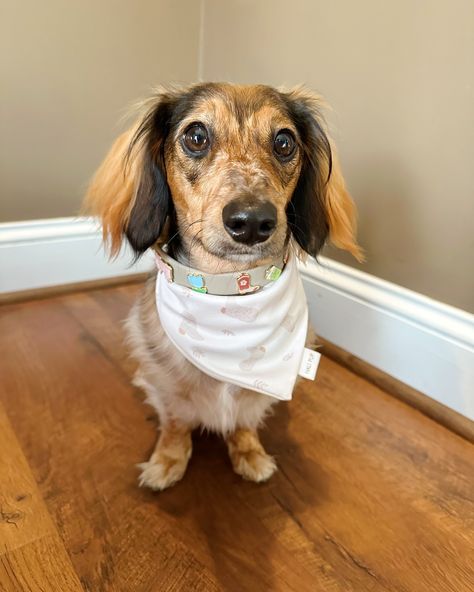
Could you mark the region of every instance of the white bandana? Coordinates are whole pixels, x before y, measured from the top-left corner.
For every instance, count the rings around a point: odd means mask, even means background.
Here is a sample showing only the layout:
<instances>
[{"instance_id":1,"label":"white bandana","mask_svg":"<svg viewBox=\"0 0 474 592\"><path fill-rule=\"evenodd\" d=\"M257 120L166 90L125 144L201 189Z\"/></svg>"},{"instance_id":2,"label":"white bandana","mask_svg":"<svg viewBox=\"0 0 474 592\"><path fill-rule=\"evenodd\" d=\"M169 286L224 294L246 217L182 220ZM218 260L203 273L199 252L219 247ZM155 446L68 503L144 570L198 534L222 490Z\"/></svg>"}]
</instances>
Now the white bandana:
<instances>
[{"instance_id":1,"label":"white bandana","mask_svg":"<svg viewBox=\"0 0 474 592\"><path fill-rule=\"evenodd\" d=\"M200 293L176 283L171 283L162 270L158 275L156 285L156 304L161 323L170 340L187 359L205 373L216 379L284 400L290 400L303 356L308 326L308 309L301 279L297 269L295 255L291 252L288 261L279 278L254 293L228 296Z\"/></svg>"}]
</instances>

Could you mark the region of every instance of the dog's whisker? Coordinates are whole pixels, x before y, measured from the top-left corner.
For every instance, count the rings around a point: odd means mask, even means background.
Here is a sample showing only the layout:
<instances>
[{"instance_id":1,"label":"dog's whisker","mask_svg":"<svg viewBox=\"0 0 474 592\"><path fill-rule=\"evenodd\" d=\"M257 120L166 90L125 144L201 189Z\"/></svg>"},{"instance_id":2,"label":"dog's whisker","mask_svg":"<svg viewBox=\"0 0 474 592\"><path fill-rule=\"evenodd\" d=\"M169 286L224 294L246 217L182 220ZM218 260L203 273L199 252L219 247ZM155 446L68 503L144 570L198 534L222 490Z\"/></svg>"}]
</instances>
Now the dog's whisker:
<instances>
[{"instance_id":1,"label":"dog's whisker","mask_svg":"<svg viewBox=\"0 0 474 592\"><path fill-rule=\"evenodd\" d=\"M169 244L176 238L181 234L182 235L186 234L190 229L195 224L204 222L204 219L200 219L192 222L187 225L184 229L180 229L178 230L168 239L167 244Z\"/></svg>"},{"instance_id":2,"label":"dog's whisker","mask_svg":"<svg viewBox=\"0 0 474 592\"><path fill-rule=\"evenodd\" d=\"M191 250L196 242L197 243L199 236L204 230L202 227L198 232L193 235L191 239Z\"/></svg>"}]
</instances>

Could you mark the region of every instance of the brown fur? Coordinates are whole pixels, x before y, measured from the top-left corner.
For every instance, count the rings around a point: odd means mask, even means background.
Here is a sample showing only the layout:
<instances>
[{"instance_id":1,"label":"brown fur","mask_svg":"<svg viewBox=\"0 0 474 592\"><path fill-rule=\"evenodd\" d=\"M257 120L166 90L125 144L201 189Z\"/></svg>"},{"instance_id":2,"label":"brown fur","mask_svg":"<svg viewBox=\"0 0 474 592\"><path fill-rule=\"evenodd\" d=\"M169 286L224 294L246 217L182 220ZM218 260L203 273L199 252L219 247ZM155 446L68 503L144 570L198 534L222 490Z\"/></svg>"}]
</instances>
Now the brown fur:
<instances>
[{"instance_id":1,"label":"brown fur","mask_svg":"<svg viewBox=\"0 0 474 592\"><path fill-rule=\"evenodd\" d=\"M145 104L140 119L117 140L92 181L86 199L86 208L102 220L104 236L112 255L118 254L125 234L138 254L156 242L168 242L176 257L205 272L237 271L261 264L283 253L292 232L301 253L317 254L327 236L334 245L347 250L360 260L362 253L355 240L355 209L344 183L338 160L325 132L320 113L321 99L302 89L284 92L263 86L238 86L211 83L198 85L182 90L160 90ZM128 342L140 366L134 382L146 392L149 402L160 416L161 434L150 460L142 465L141 484L156 489L167 488L183 476L191 453L190 431L199 426L225 434L234 470L245 478L257 481L268 479L275 469L274 460L265 452L258 439L257 430L274 402L272 398L217 381L201 372L175 349L161 326L156 310L153 278L127 320ZM277 210L277 228L267 241L251 247L235 243L223 227L222 210L229 201L242 196L271 202ZM211 148L203 158L189 157L180 142L189 124L202 123L210 130ZM287 162L278 161L272 150L274 133L282 129L291 131L296 139L297 147L294 157Z\"/></svg>"}]
</instances>

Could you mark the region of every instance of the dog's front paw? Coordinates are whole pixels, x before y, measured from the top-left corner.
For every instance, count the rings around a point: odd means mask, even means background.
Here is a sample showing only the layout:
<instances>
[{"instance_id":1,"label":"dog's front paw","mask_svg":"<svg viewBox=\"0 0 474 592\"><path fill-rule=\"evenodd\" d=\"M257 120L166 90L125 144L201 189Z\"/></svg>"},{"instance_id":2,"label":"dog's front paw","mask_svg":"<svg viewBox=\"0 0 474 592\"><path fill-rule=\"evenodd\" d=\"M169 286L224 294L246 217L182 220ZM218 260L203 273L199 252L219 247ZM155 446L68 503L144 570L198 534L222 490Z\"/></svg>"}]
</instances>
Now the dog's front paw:
<instances>
[{"instance_id":1,"label":"dog's front paw","mask_svg":"<svg viewBox=\"0 0 474 592\"><path fill-rule=\"evenodd\" d=\"M151 460L137 465L142 471L139 477L139 483L140 487L147 487L155 491L161 491L173 485L177 482L182 479L186 470L188 460L183 458L178 459L166 458L162 458L158 461Z\"/></svg>"},{"instance_id":2,"label":"dog's front paw","mask_svg":"<svg viewBox=\"0 0 474 592\"><path fill-rule=\"evenodd\" d=\"M276 470L277 466L273 457L267 454L259 440L256 430L240 428L228 436L227 441L229 455L235 472L247 480L257 482L262 482L268 480Z\"/></svg>"},{"instance_id":3,"label":"dog's front paw","mask_svg":"<svg viewBox=\"0 0 474 592\"><path fill-rule=\"evenodd\" d=\"M234 451L230 454L234 471L246 480L257 482L263 482L269 479L273 474L277 468L274 458L263 451L253 450L248 451Z\"/></svg>"}]
</instances>

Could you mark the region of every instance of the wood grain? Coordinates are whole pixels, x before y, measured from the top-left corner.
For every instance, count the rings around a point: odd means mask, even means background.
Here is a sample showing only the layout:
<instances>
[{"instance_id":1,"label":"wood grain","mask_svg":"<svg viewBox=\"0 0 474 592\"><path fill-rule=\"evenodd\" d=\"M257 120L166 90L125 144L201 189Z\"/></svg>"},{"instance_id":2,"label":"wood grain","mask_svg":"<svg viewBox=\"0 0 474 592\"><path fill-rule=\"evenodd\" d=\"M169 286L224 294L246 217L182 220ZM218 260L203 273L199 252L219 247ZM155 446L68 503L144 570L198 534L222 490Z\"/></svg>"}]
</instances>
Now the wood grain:
<instances>
[{"instance_id":1,"label":"wood grain","mask_svg":"<svg viewBox=\"0 0 474 592\"><path fill-rule=\"evenodd\" d=\"M73 569L66 551L59 535L55 533L36 540L29 544L0 555L0 589L5 592L83 592L78 577Z\"/></svg>"},{"instance_id":2,"label":"wood grain","mask_svg":"<svg viewBox=\"0 0 474 592\"><path fill-rule=\"evenodd\" d=\"M232 472L224 442L217 436L194 434L194 453L183 481L159 495L137 487L136 463L147 459L155 443L156 420L151 409L142 404L143 396L129 384L133 366L122 343L121 323L141 286L130 285L5 306L0 311L0 396L34 476L84 590L97 592L188 591L332 591L468 592L474 584L471 556L474 543L474 457L472 444L328 358L323 358L316 382L301 384L292 403L280 405L261 436L268 452L276 455L280 470L268 483L257 485L245 482Z\"/></svg>"},{"instance_id":3,"label":"wood grain","mask_svg":"<svg viewBox=\"0 0 474 592\"><path fill-rule=\"evenodd\" d=\"M5 592L47 592L82 591L79 581L51 518L0 402L0 585L0 591Z\"/></svg>"},{"instance_id":4,"label":"wood grain","mask_svg":"<svg viewBox=\"0 0 474 592\"><path fill-rule=\"evenodd\" d=\"M0 404L0 515L0 537L1 545L0 552L13 550L41 537L52 533L56 530L51 520L30 470L1 404Z\"/></svg>"}]
</instances>

